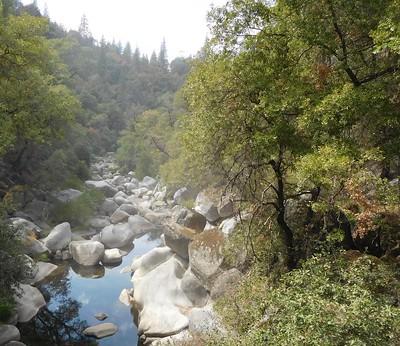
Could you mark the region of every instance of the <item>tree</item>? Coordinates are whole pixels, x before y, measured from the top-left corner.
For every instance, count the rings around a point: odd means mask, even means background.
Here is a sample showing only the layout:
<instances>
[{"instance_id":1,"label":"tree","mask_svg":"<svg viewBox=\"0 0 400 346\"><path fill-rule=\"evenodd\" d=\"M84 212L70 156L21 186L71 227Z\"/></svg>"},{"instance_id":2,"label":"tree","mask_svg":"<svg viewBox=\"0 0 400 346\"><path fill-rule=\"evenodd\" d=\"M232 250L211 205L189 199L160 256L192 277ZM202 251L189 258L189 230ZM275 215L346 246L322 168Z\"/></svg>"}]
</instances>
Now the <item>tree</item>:
<instances>
[{"instance_id":1,"label":"tree","mask_svg":"<svg viewBox=\"0 0 400 346\"><path fill-rule=\"evenodd\" d=\"M167 70L169 65L167 54L167 51L165 38L164 38L161 44L160 50L158 56L158 62L162 69Z\"/></svg>"},{"instance_id":2,"label":"tree","mask_svg":"<svg viewBox=\"0 0 400 346\"><path fill-rule=\"evenodd\" d=\"M82 38L87 39L91 38L92 36L91 32L90 32L88 20L86 15L84 13L81 18L81 20L78 31Z\"/></svg>"}]
</instances>

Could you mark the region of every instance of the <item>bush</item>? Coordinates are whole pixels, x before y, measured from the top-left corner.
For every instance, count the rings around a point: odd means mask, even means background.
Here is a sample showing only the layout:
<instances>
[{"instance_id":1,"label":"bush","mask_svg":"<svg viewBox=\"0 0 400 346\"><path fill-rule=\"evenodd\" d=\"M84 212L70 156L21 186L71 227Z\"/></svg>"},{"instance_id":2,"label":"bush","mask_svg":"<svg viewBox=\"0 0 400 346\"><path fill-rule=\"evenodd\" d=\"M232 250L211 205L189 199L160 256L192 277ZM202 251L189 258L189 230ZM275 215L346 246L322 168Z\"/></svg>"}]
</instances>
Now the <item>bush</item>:
<instances>
[{"instance_id":1,"label":"bush","mask_svg":"<svg viewBox=\"0 0 400 346\"><path fill-rule=\"evenodd\" d=\"M51 219L56 224L64 222L69 222L72 227L82 227L86 226L88 221L95 211L98 206L103 202L104 198L104 194L97 190L88 190L84 191L82 195L70 202L66 203L59 203L55 208Z\"/></svg>"},{"instance_id":2,"label":"bush","mask_svg":"<svg viewBox=\"0 0 400 346\"><path fill-rule=\"evenodd\" d=\"M400 285L398 269L375 258L352 251L344 254L314 257L305 262L302 267L284 275L278 285L274 288L267 289L266 280L256 274L249 276L238 288L236 294L218 302L217 308L227 323L239 332L240 336L228 338L224 341L219 341L220 345L369 345L398 345L400 334L400 310L398 304L400 296ZM213 340L209 344L216 344Z\"/></svg>"}]
</instances>

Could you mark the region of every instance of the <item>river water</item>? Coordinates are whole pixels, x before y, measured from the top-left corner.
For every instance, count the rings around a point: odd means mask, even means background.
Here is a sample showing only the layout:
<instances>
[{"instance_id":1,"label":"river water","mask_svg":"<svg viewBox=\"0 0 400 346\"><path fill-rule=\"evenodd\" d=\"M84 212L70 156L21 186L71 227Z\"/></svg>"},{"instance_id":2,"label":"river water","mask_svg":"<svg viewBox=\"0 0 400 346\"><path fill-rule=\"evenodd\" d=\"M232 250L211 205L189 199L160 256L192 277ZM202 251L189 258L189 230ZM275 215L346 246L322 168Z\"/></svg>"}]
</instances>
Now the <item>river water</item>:
<instances>
[{"instance_id":1,"label":"river water","mask_svg":"<svg viewBox=\"0 0 400 346\"><path fill-rule=\"evenodd\" d=\"M130 273L120 273L121 269L131 264L134 257L142 255L160 245L161 241L158 234L147 234L134 241L134 247L117 267L82 267L71 261L55 263L60 266L54 274L37 285L48 303L30 323L19 324L22 340L27 346L41 346L70 345L134 346L138 344L137 328L134 322L134 310L119 302L119 295L124 288L132 288ZM82 329L102 322L95 319L94 315L101 312L107 313L108 317L104 322L112 322L118 326L119 330L115 335L98 340L86 337L82 333Z\"/></svg>"}]
</instances>

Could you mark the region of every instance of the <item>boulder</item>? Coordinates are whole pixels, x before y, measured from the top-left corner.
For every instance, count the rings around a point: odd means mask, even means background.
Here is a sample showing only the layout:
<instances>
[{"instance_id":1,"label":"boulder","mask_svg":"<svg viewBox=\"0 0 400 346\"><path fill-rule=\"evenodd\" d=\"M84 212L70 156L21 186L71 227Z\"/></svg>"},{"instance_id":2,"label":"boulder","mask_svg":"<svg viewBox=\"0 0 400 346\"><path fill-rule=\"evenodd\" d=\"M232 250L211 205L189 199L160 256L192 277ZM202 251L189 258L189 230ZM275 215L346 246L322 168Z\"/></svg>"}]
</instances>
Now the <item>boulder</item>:
<instances>
[{"instance_id":1,"label":"boulder","mask_svg":"<svg viewBox=\"0 0 400 346\"><path fill-rule=\"evenodd\" d=\"M108 217L96 217L89 220L89 226L97 230L100 230L110 225L110 221Z\"/></svg>"},{"instance_id":2,"label":"boulder","mask_svg":"<svg viewBox=\"0 0 400 346\"><path fill-rule=\"evenodd\" d=\"M190 300L194 306L201 307L206 305L209 298L209 295L207 291L203 286L200 281L193 273L189 267L183 277L181 283L181 287L183 291Z\"/></svg>"},{"instance_id":3,"label":"boulder","mask_svg":"<svg viewBox=\"0 0 400 346\"><path fill-rule=\"evenodd\" d=\"M41 200L34 199L25 206L23 210L25 214L29 216L29 218L30 218L36 222L39 223L44 220L47 220L51 206L48 202Z\"/></svg>"},{"instance_id":4,"label":"boulder","mask_svg":"<svg viewBox=\"0 0 400 346\"><path fill-rule=\"evenodd\" d=\"M183 220L182 224L186 227L194 230L197 232L202 232L206 226L207 220L203 215L192 210L188 210Z\"/></svg>"},{"instance_id":5,"label":"boulder","mask_svg":"<svg viewBox=\"0 0 400 346\"><path fill-rule=\"evenodd\" d=\"M120 175L116 175L111 181L112 185L117 186L122 185L126 183L126 179L125 177Z\"/></svg>"},{"instance_id":6,"label":"boulder","mask_svg":"<svg viewBox=\"0 0 400 346\"><path fill-rule=\"evenodd\" d=\"M105 313L96 313L94 316L97 320L102 321L108 318L108 315Z\"/></svg>"},{"instance_id":7,"label":"boulder","mask_svg":"<svg viewBox=\"0 0 400 346\"><path fill-rule=\"evenodd\" d=\"M7 343L3 346L27 346L27 345L19 341L11 341Z\"/></svg>"},{"instance_id":8,"label":"boulder","mask_svg":"<svg viewBox=\"0 0 400 346\"><path fill-rule=\"evenodd\" d=\"M218 276L214 283L210 293L212 299L215 300L219 298L224 295L229 294L234 287L238 284L242 278L242 274L237 268L233 268L229 270L224 272Z\"/></svg>"},{"instance_id":9,"label":"boulder","mask_svg":"<svg viewBox=\"0 0 400 346\"><path fill-rule=\"evenodd\" d=\"M144 215L144 217L152 223L154 224L161 225L165 222L165 220L169 218L170 217L170 213L168 212L156 212L149 210Z\"/></svg>"},{"instance_id":10,"label":"boulder","mask_svg":"<svg viewBox=\"0 0 400 346\"><path fill-rule=\"evenodd\" d=\"M0 325L0 345L3 345L11 341L16 341L20 340L20 333L18 329L13 325L3 324L5 325Z\"/></svg>"},{"instance_id":11,"label":"boulder","mask_svg":"<svg viewBox=\"0 0 400 346\"><path fill-rule=\"evenodd\" d=\"M34 284L44 279L52 273L58 268L58 266L51 263L43 262L37 262L36 265L37 270L32 280L30 280L29 284Z\"/></svg>"},{"instance_id":12,"label":"boulder","mask_svg":"<svg viewBox=\"0 0 400 346\"><path fill-rule=\"evenodd\" d=\"M154 179L154 178L147 176L146 175L140 183L139 182L139 187L143 187L149 190L151 190L155 188L157 184L157 180Z\"/></svg>"},{"instance_id":13,"label":"boulder","mask_svg":"<svg viewBox=\"0 0 400 346\"><path fill-rule=\"evenodd\" d=\"M185 187L179 189L175 192L173 197L174 203L179 204L181 204L186 201L189 200L192 196L191 192Z\"/></svg>"},{"instance_id":14,"label":"boulder","mask_svg":"<svg viewBox=\"0 0 400 346\"><path fill-rule=\"evenodd\" d=\"M150 251L144 255L134 260L131 265L131 271L135 273L137 278L144 275L166 261L174 255L170 248L166 247L158 247L160 248L155 248Z\"/></svg>"},{"instance_id":15,"label":"boulder","mask_svg":"<svg viewBox=\"0 0 400 346\"><path fill-rule=\"evenodd\" d=\"M114 197L114 201L120 206L120 205L129 203L129 201L127 200L128 199L121 196L116 196L118 197Z\"/></svg>"},{"instance_id":16,"label":"boulder","mask_svg":"<svg viewBox=\"0 0 400 346\"><path fill-rule=\"evenodd\" d=\"M104 214L110 216L119 208L119 206L113 199L109 198L105 199L100 208L100 211Z\"/></svg>"},{"instance_id":17,"label":"boulder","mask_svg":"<svg viewBox=\"0 0 400 346\"><path fill-rule=\"evenodd\" d=\"M132 230L134 234L135 237L138 237L152 231L158 230L160 228L159 227L153 224L141 216L139 215L134 215L129 217L128 222L129 226Z\"/></svg>"},{"instance_id":18,"label":"boulder","mask_svg":"<svg viewBox=\"0 0 400 346\"><path fill-rule=\"evenodd\" d=\"M135 233L129 223L123 223L125 224L111 225L106 227L101 231L100 236L100 242L103 243L106 248L122 248L132 243L135 237Z\"/></svg>"},{"instance_id":19,"label":"boulder","mask_svg":"<svg viewBox=\"0 0 400 346\"><path fill-rule=\"evenodd\" d=\"M129 289L123 289L120 294L119 299L119 301L123 304L127 306L131 306L132 302L133 304L132 292L133 294L133 289L127 290Z\"/></svg>"},{"instance_id":20,"label":"boulder","mask_svg":"<svg viewBox=\"0 0 400 346\"><path fill-rule=\"evenodd\" d=\"M13 226L17 231L21 238L32 237L39 237L42 231L41 228L32 222L28 220L18 217L16 218L11 218L10 220Z\"/></svg>"},{"instance_id":21,"label":"boulder","mask_svg":"<svg viewBox=\"0 0 400 346\"><path fill-rule=\"evenodd\" d=\"M192 271L200 280L207 289L211 289L213 282L222 271L221 268L224 258L222 253L224 241L224 237L223 233L217 230L212 230L210 231L205 231L195 236L194 240L189 244L189 259Z\"/></svg>"},{"instance_id":22,"label":"boulder","mask_svg":"<svg viewBox=\"0 0 400 346\"><path fill-rule=\"evenodd\" d=\"M131 193L131 191L136 189L137 187L138 189L138 185L133 183L126 183L125 185L124 183L125 190L126 192Z\"/></svg>"},{"instance_id":23,"label":"boulder","mask_svg":"<svg viewBox=\"0 0 400 346\"><path fill-rule=\"evenodd\" d=\"M189 332L193 334L202 334L207 335L214 334L219 332L223 329L211 305L207 305L206 307L202 308L194 308L190 311L189 316Z\"/></svg>"},{"instance_id":24,"label":"boulder","mask_svg":"<svg viewBox=\"0 0 400 346\"><path fill-rule=\"evenodd\" d=\"M186 270L186 264L182 260L175 256L171 256L169 249L163 250L168 260L159 262L160 256L159 249L154 249L145 255L147 260L141 258L136 261L136 265L143 264L144 266L139 265L132 278L134 286L134 299L139 311L138 324L138 332L147 336L153 336L162 337L176 334L188 327L189 319L184 315L183 311L191 308L192 304L181 289L181 278L184 274ZM151 258L153 255L158 258L154 261Z\"/></svg>"},{"instance_id":25,"label":"boulder","mask_svg":"<svg viewBox=\"0 0 400 346\"><path fill-rule=\"evenodd\" d=\"M99 181L91 181L89 180L85 182L85 185L90 188L96 189L102 191L106 197L113 197L118 191L118 190L107 182L103 180Z\"/></svg>"},{"instance_id":26,"label":"boulder","mask_svg":"<svg viewBox=\"0 0 400 346\"><path fill-rule=\"evenodd\" d=\"M117 209L112 215L110 219L111 223L115 224L120 223L127 221L130 215L127 213L119 209Z\"/></svg>"},{"instance_id":27,"label":"boulder","mask_svg":"<svg viewBox=\"0 0 400 346\"><path fill-rule=\"evenodd\" d=\"M115 248L113 249L106 249L104 252L104 254L102 259L102 263L105 265L112 265L120 263L122 260L122 255L120 250Z\"/></svg>"},{"instance_id":28,"label":"boulder","mask_svg":"<svg viewBox=\"0 0 400 346\"><path fill-rule=\"evenodd\" d=\"M212 223L216 221L221 217L218 213L218 209L217 207L209 196L204 192L200 192L197 196L195 202L195 211L196 211L205 217L208 221Z\"/></svg>"},{"instance_id":29,"label":"boulder","mask_svg":"<svg viewBox=\"0 0 400 346\"><path fill-rule=\"evenodd\" d=\"M238 223L236 217L232 217L223 221L222 222L219 227L219 229L223 234L227 236L231 234L235 229Z\"/></svg>"},{"instance_id":30,"label":"boulder","mask_svg":"<svg viewBox=\"0 0 400 346\"><path fill-rule=\"evenodd\" d=\"M62 191L61 191L54 194L54 196L58 202L63 203L67 203L72 201L76 199L82 195L82 192L78 190L74 189L67 189Z\"/></svg>"},{"instance_id":31,"label":"boulder","mask_svg":"<svg viewBox=\"0 0 400 346\"><path fill-rule=\"evenodd\" d=\"M115 324L111 323L102 323L97 325L86 328L83 332L84 335L89 336L93 336L99 339L102 338L113 335L118 331L118 327Z\"/></svg>"},{"instance_id":32,"label":"boulder","mask_svg":"<svg viewBox=\"0 0 400 346\"><path fill-rule=\"evenodd\" d=\"M46 303L43 296L38 289L32 286L24 284L20 284L21 294L22 295L14 297L16 304L16 308L18 316L18 322L22 322L22 323L30 321L37 313L39 309L46 305Z\"/></svg>"},{"instance_id":33,"label":"boulder","mask_svg":"<svg viewBox=\"0 0 400 346\"><path fill-rule=\"evenodd\" d=\"M232 199L229 197L225 196L219 201L218 206L218 213L221 218L228 218L234 215L234 205Z\"/></svg>"},{"instance_id":34,"label":"boulder","mask_svg":"<svg viewBox=\"0 0 400 346\"><path fill-rule=\"evenodd\" d=\"M83 278L96 279L103 277L105 274L105 270L104 266L100 265L90 266L85 266L81 265L74 261L71 262L71 267L74 272Z\"/></svg>"},{"instance_id":35,"label":"boulder","mask_svg":"<svg viewBox=\"0 0 400 346\"><path fill-rule=\"evenodd\" d=\"M127 203L128 204L123 204L117 209L123 211L129 214L129 215L133 215L137 214L138 210L137 209L134 205Z\"/></svg>"},{"instance_id":36,"label":"boulder","mask_svg":"<svg viewBox=\"0 0 400 346\"><path fill-rule=\"evenodd\" d=\"M104 245L100 242L89 240L82 241L75 241L71 242L69 246L69 250L74 260L81 265L86 266L93 266L98 264L104 253Z\"/></svg>"},{"instance_id":37,"label":"boulder","mask_svg":"<svg viewBox=\"0 0 400 346\"><path fill-rule=\"evenodd\" d=\"M194 237L196 233L192 230L184 227L178 224L170 223L164 228L164 235L165 245L172 249L178 255L185 259L189 259L188 247L190 242Z\"/></svg>"},{"instance_id":38,"label":"boulder","mask_svg":"<svg viewBox=\"0 0 400 346\"><path fill-rule=\"evenodd\" d=\"M49 234L46 238L42 239L44 244L50 251L54 252L57 250L61 250L68 246L71 241L72 235L71 229L69 223L65 222L56 226Z\"/></svg>"},{"instance_id":39,"label":"boulder","mask_svg":"<svg viewBox=\"0 0 400 346\"><path fill-rule=\"evenodd\" d=\"M27 237L28 238L23 239L22 242L24 250L25 253L29 255L35 256L40 255L44 253L49 252L49 249L40 241L36 239Z\"/></svg>"}]
</instances>

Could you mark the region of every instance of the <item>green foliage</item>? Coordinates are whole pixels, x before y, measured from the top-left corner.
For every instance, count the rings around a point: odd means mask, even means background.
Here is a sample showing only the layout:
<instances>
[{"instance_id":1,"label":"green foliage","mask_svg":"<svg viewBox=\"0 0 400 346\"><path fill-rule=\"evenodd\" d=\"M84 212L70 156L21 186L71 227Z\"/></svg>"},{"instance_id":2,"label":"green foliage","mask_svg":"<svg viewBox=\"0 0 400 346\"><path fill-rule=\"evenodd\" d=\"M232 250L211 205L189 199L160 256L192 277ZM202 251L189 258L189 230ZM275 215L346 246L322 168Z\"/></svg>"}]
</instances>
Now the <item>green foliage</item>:
<instances>
[{"instance_id":1,"label":"green foliage","mask_svg":"<svg viewBox=\"0 0 400 346\"><path fill-rule=\"evenodd\" d=\"M104 199L104 195L97 190L88 190L83 192L83 194L77 198L69 202L65 203L59 203L55 208L52 214L52 221L57 224L64 222L69 222L74 227L82 227L86 226L90 218L93 216L96 209L102 202Z\"/></svg>"},{"instance_id":2,"label":"green foliage","mask_svg":"<svg viewBox=\"0 0 400 346\"><path fill-rule=\"evenodd\" d=\"M23 253L23 248L16 230L10 226L8 222L5 218L4 210L2 205L0 205L0 260L1 264L0 269L0 322L6 320L11 315L14 304L14 295L18 294L19 284L26 276L29 272Z\"/></svg>"},{"instance_id":3,"label":"green foliage","mask_svg":"<svg viewBox=\"0 0 400 346\"><path fill-rule=\"evenodd\" d=\"M400 291L397 269L372 257L351 252L340 255L325 257L319 256L309 259L302 267L284 275L276 287L267 287L267 279L254 272L238 287L235 294L217 303L217 308L230 326L239 332L238 336L219 340L221 345L339 345L396 345L399 337L400 310L396 304Z\"/></svg>"}]
</instances>

